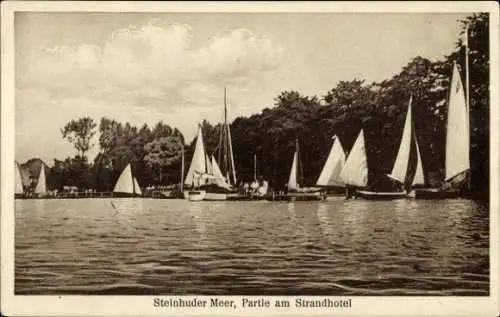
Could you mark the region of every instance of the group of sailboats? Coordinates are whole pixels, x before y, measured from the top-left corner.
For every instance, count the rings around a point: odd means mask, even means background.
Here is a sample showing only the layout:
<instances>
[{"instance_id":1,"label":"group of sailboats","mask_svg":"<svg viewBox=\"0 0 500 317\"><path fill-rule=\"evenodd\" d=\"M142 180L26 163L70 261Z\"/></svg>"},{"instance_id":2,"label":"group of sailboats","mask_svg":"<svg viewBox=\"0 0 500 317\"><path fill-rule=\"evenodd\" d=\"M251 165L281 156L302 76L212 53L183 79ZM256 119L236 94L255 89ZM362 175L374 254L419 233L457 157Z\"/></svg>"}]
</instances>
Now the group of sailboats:
<instances>
[{"instance_id":1,"label":"group of sailboats","mask_svg":"<svg viewBox=\"0 0 500 317\"><path fill-rule=\"evenodd\" d=\"M226 200L237 195L235 188L237 182L231 138L230 128L227 119L226 91L224 91L224 122L221 127L218 146L215 152L218 152L219 161L222 168L219 165L213 154L209 156L205 149L202 130L202 125L198 126L197 138L193 157L185 179L184 184L192 188L186 192L187 197L190 201L213 200Z\"/></svg>"},{"instance_id":2,"label":"group of sailboats","mask_svg":"<svg viewBox=\"0 0 500 317\"><path fill-rule=\"evenodd\" d=\"M467 177L467 173L470 169L469 152L469 118L467 104L457 65L454 62L451 86L449 94L446 134L445 178L443 187L438 188L425 188L425 181L422 160L412 117L412 96L410 98L399 149L391 173L386 176L398 184L399 190L382 191L378 190L369 190L368 185L368 173L369 169L365 147L364 130L360 131L348 157L346 158L338 137L335 138L331 151L317 182L317 186L326 187L345 186L347 198L356 197L368 199L395 199L408 197L421 198L454 198L459 197L460 191L454 184L460 183Z\"/></svg>"},{"instance_id":3,"label":"group of sailboats","mask_svg":"<svg viewBox=\"0 0 500 317\"><path fill-rule=\"evenodd\" d=\"M459 196L460 191L456 184L462 183L468 176L470 185L469 128L468 93L466 97L457 65L453 62L453 69L448 101L446 135L445 177L441 188L425 188L425 181L421 155L414 127L412 112L412 96L410 96L400 143L392 171L386 177L396 183L396 189L368 188L369 169L365 144L364 130L360 131L348 156L346 154L338 136L333 136L333 144L327 159L314 187L303 187L303 180L299 144L297 139L285 195L279 195L278 200L317 200L326 198L325 189L344 188L347 198L356 197L368 199L395 199L408 197L421 198L450 198ZM224 90L224 122L221 126L218 147L211 156L206 152L203 139L202 126L199 125L194 153L187 173L184 178L184 149L182 149L182 167L180 187L181 196L192 201L238 199L236 188L237 181L230 129L227 118L226 90ZM129 163L119 176L113 191L116 196L143 196L137 179L133 176L131 166ZM35 190L36 196L40 197L47 194L45 169L42 163ZM19 167L15 162L15 198L26 196ZM276 200L275 194L266 198ZM183 191L184 185L188 186L189 190ZM218 160L213 156L218 151Z\"/></svg>"}]
</instances>

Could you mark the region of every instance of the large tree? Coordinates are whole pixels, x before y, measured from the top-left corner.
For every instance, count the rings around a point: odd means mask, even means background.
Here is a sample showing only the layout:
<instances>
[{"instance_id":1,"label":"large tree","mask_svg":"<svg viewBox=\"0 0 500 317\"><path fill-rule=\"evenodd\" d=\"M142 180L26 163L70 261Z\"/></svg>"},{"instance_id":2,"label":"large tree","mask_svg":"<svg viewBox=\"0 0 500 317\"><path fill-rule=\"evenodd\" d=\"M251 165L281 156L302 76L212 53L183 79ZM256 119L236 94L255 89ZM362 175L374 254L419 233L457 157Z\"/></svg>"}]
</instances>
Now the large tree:
<instances>
[{"instance_id":1,"label":"large tree","mask_svg":"<svg viewBox=\"0 0 500 317\"><path fill-rule=\"evenodd\" d=\"M162 137L155 139L144 146L146 154L143 160L147 167L151 169L157 176L157 180L159 184L164 184L164 180L174 182L178 181L178 168L173 168L180 164L181 152L183 148L182 139L178 136L170 135L172 136Z\"/></svg>"},{"instance_id":2,"label":"large tree","mask_svg":"<svg viewBox=\"0 0 500 317\"><path fill-rule=\"evenodd\" d=\"M78 156L82 158L86 158L85 154L87 153L89 149L93 147L93 144L91 144L91 138L96 134L95 128L97 127L97 123L93 119L89 117L83 117L78 119L74 119L70 121L65 125L61 131L63 138L67 139L75 148L78 152Z\"/></svg>"}]
</instances>

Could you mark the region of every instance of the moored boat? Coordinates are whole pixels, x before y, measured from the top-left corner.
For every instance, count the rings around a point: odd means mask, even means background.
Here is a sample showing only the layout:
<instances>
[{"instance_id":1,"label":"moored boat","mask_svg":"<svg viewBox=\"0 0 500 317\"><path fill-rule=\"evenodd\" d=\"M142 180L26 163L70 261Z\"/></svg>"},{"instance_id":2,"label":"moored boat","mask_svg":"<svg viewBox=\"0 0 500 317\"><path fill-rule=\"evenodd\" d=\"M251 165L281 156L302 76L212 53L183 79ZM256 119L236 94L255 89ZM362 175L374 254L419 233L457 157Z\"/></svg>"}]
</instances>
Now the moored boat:
<instances>
[{"instance_id":1,"label":"moored boat","mask_svg":"<svg viewBox=\"0 0 500 317\"><path fill-rule=\"evenodd\" d=\"M356 194L357 194L358 197L366 199L375 200L390 200L406 198L408 194L406 191L398 192L379 192L364 190L357 190Z\"/></svg>"},{"instance_id":2,"label":"moored boat","mask_svg":"<svg viewBox=\"0 0 500 317\"><path fill-rule=\"evenodd\" d=\"M345 163L346 155L339 138L335 134L332 138L333 142L332 146L326 161L316 183L316 186L322 189L323 193L327 200L334 198L339 198L344 196L345 186L339 176Z\"/></svg>"},{"instance_id":3,"label":"moored boat","mask_svg":"<svg viewBox=\"0 0 500 317\"><path fill-rule=\"evenodd\" d=\"M399 148L391 173L386 175L397 184L397 190L380 191L358 190L358 196L366 199L377 200L386 200L407 198L408 194L408 189L412 186L423 184L423 170L415 132L413 128L412 111L412 97L410 96L404 127ZM410 164L414 162L417 164Z\"/></svg>"},{"instance_id":4,"label":"moored boat","mask_svg":"<svg viewBox=\"0 0 500 317\"><path fill-rule=\"evenodd\" d=\"M113 197L133 197L142 196L142 192L137 180L133 175L130 163L129 162L120 175L113 190Z\"/></svg>"},{"instance_id":5,"label":"moored boat","mask_svg":"<svg viewBox=\"0 0 500 317\"><path fill-rule=\"evenodd\" d=\"M213 154L209 159L207 154L207 173L212 176L209 179L206 185L201 187L206 191L205 200L215 201L226 200L230 197L234 197L238 195L235 189L237 182L233 151L232 146L231 133L230 126L227 119L227 107L226 88L224 88L224 121L221 127L218 146L216 150L218 153L218 163Z\"/></svg>"},{"instance_id":6,"label":"moored boat","mask_svg":"<svg viewBox=\"0 0 500 317\"><path fill-rule=\"evenodd\" d=\"M187 191L187 197L189 201L201 201L205 199L206 193L204 190L196 190L195 189Z\"/></svg>"},{"instance_id":7,"label":"moored boat","mask_svg":"<svg viewBox=\"0 0 500 317\"><path fill-rule=\"evenodd\" d=\"M320 200L324 199L324 195L319 188L301 188L302 179L301 181L301 173L298 173L302 170L298 167L301 165L299 154L300 152L298 140L296 138L295 146L295 150L291 168L289 178L287 185L287 193L284 195L273 195L267 196L267 200L302 201L309 201Z\"/></svg>"},{"instance_id":8,"label":"moored boat","mask_svg":"<svg viewBox=\"0 0 500 317\"><path fill-rule=\"evenodd\" d=\"M24 188L19 166L17 162L15 162L15 198L23 198L24 196Z\"/></svg>"},{"instance_id":9,"label":"moored boat","mask_svg":"<svg viewBox=\"0 0 500 317\"><path fill-rule=\"evenodd\" d=\"M48 196L46 180L45 167L46 166L42 163L40 166L40 171L35 190L35 197L41 198L46 197Z\"/></svg>"},{"instance_id":10,"label":"moored boat","mask_svg":"<svg viewBox=\"0 0 500 317\"><path fill-rule=\"evenodd\" d=\"M449 95L446 132L445 167L445 176L443 184L440 188L425 188L415 190L415 198L420 199L445 199L465 197L464 182L468 177L470 183L470 157L469 118L467 102L457 65L453 62L453 70L450 90Z\"/></svg>"},{"instance_id":11,"label":"moored boat","mask_svg":"<svg viewBox=\"0 0 500 317\"><path fill-rule=\"evenodd\" d=\"M189 201L212 200L226 200L228 196L234 192L231 185L227 183L225 178L214 157L214 156L209 157L206 153L203 138L201 125L199 125L194 154L184 183L192 188L186 192L185 196Z\"/></svg>"},{"instance_id":12,"label":"moored boat","mask_svg":"<svg viewBox=\"0 0 500 317\"><path fill-rule=\"evenodd\" d=\"M363 130L361 129L355 142L345 162L344 166L339 175L339 179L346 185L346 199L355 198L357 189L364 188L367 186L368 180L368 175L367 160Z\"/></svg>"},{"instance_id":13,"label":"moored boat","mask_svg":"<svg viewBox=\"0 0 500 317\"><path fill-rule=\"evenodd\" d=\"M201 201L205 197L206 191L199 189L200 186L205 184L206 180L202 175L207 175L206 156L205 152L202 132L201 125L199 125L197 135L197 137L194 154L184 182L184 183L192 188L184 192L187 199L191 201Z\"/></svg>"}]
</instances>

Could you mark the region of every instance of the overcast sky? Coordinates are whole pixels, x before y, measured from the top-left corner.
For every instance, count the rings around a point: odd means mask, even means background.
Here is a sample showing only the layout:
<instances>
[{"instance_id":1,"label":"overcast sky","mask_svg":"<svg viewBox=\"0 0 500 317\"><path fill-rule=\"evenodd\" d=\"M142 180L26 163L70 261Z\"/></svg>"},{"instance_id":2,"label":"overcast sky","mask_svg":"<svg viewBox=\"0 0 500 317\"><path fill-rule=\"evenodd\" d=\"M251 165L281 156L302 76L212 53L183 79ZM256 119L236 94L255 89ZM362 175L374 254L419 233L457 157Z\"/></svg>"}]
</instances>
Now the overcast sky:
<instances>
[{"instance_id":1,"label":"overcast sky","mask_svg":"<svg viewBox=\"0 0 500 317\"><path fill-rule=\"evenodd\" d=\"M154 124L160 120L181 130L189 142L193 137L198 123L205 118L214 124L223 119L223 90L226 85L230 119L243 115L253 114L273 105L274 99L282 90L296 90L305 95L323 95L340 80L365 79L369 82L387 79L396 73L414 57L419 55L433 60L440 59L452 50L459 35L459 20L467 15L449 14L326 14L264 13L243 14L171 13L17 13L15 19L16 71L16 160L20 162L38 156L51 166L54 158L62 159L77 154L72 146L61 138L60 130L68 120L88 115L98 121L104 116L140 126L144 123ZM98 150L96 135L96 145L89 155L92 160Z\"/></svg>"}]
</instances>

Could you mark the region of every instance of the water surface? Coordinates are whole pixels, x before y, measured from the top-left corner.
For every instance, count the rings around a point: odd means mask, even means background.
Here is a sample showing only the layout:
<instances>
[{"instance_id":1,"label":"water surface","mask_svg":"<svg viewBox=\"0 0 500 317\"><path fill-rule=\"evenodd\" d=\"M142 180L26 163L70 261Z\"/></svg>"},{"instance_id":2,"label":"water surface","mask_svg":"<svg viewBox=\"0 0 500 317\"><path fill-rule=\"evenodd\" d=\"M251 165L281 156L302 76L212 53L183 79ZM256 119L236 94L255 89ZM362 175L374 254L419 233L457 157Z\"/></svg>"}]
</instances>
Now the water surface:
<instances>
[{"instance_id":1,"label":"water surface","mask_svg":"<svg viewBox=\"0 0 500 317\"><path fill-rule=\"evenodd\" d=\"M466 200L445 200L437 201L415 200L384 201L344 200L313 202L190 202L183 200L123 199L52 200L16 200L15 261L15 294L97 294L258 295L489 295L488 209L477 202Z\"/></svg>"}]
</instances>

